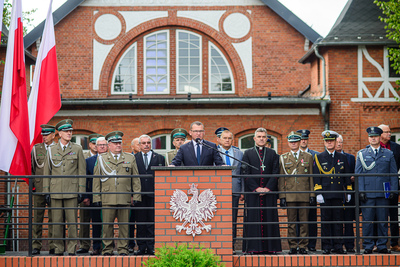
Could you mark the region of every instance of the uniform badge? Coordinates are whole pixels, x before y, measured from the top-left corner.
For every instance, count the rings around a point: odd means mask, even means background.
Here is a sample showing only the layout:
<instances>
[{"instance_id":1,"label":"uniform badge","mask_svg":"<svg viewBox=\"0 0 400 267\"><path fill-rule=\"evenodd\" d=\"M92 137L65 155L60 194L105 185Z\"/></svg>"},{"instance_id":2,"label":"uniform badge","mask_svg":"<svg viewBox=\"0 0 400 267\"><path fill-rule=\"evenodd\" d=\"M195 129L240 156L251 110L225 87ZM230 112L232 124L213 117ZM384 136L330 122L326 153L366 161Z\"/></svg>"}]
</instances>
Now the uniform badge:
<instances>
[{"instance_id":1,"label":"uniform badge","mask_svg":"<svg viewBox=\"0 0 400 267\"><path fill-rule=\"evenodd\" d=\"M308 170L306 169L303 171L308 172Z\"/></svg>"},{"instance_id":2,"label":"uniform badge","mask_svg":"<svg viewBox=\"0 0 400 267\"><path fill-rule=\"evenodd\" d=\"M129 167L126 167L126 172L129 172Z\"/></svg>"}]
</instances>

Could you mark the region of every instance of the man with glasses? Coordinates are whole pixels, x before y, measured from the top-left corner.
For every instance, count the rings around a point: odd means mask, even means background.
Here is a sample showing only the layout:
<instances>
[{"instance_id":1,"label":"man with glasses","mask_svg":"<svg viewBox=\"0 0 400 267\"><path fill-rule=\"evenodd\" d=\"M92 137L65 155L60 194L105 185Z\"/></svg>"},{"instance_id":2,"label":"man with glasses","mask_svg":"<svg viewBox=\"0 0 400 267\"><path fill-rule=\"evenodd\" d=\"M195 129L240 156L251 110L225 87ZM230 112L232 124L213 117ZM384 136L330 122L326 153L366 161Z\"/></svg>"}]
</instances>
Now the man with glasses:
<instances>
[{"instance_id":1,"label":"man with glasses","mask_svg":"<svg viewBox=\"0 0 400 267\"><path fill-rule=\"evenodd\" d=\"M392 150L396 164L397 172L400 168L400 145L395 142L391 141L391 130L389 126L383 124L378 126L382 131L380 142L380 146L387 149ZM390 230L391 236L399 236L398 215L398 194L396 194L393 199L389 200L390 206L393 206L393 208L389 208ZM399 238L393 237L390 242L391 246L391 251L399 252L400 250L398 243Z\"/></svg>"},{"instance_id":2,"label":"man with glasses","mask_svg":"<svg viewBox=\"0 0 400 267\"><path fill-rule=\"evenodd\" d=\"M155 218L154 209L154 170L151 169L151 166L165 166L165 157L152 150L151 137L147 135L143 135L139 137L139 143L141 152L135 154L135 156L139 174L151 174L152 177L140 177L142 192L145 192L142 196L142 201L135 206L149 209L140 209L136 211L136 219L139 224L137 226L137 239L138 249L136 253L138 255L142 255L146 254L150 255L154 255L154 240L140 240L140 238L154 238L154 216Z\"/></svg>"},{"instance_id":3,"label":"man with glasses","mask_svg":"<svg viewBox=\"0 0 400 267\"><path fill-rule=\"evenodd\" d=\"M204 140L205 133L204 126L200 121L196 121L191 124L189 134L193 138L190 142L181 146L177 154L173 160L170 166L212 166L214 165L219 166L224 165L224 163L219 153L218 153L216 144L208 141ZM211 149L210 147L215 148Z\"/></svg>"},{"instance_id":4,"label":"man with glasses","mask_svg":"<svg viewBox=\"0 0 400 267\"><path fill-rule=\"evenodd\" d=\"M96 206L102 206L103 232L103 246L102 256L109 256L113 255L114 222L117 217L119 228L118 253L121 257L128 255L129 220L130 208L131 203L141 201L141 195L136 193L142 192L139 177L118 177L118 175L138 175L138 173L135 156L129 153L122 152L122 141L123 133L120 131L113 131L105 136L108 143L108 152L98 156L97 162L94 171L94 175L102 175L105 177L93 179L93 201ZM109 194L111 193L123 193L121 194Z\"/></svg>"}]
</instances>

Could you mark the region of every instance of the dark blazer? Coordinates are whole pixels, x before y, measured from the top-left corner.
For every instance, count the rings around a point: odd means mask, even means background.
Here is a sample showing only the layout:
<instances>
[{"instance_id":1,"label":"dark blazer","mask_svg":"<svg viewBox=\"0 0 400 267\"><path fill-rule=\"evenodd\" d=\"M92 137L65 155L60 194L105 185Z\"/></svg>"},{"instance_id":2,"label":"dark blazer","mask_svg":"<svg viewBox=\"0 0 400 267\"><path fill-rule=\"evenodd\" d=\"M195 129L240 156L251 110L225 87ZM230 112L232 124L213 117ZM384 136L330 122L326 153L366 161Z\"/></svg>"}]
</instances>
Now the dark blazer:
<instances>
[{"instance_id":1,"label":"dark blazer","mask_svg":"<svg viewBox=\"0 0 400 267\"><path fill-rule=\"evenodd\" d=\"M142 152L139 152L134 155L136 159L136 163L138 168L139 174L149 174L153 175L153 178L143 177L140 178L141 182L141 191L144 192L154 192L154 174L154 170L151 169L151 166L165 166L165 160L164 156L161 155L153 151L152 150L151 160L150 160L148 168L146 169L144 164ZM150 197L154 197L154 194L143 194Z\"/></svg>"},{"instance_id":2,"label":"dark blazer","mask_svg":"<svg viewBox=\"0 0 400 267\"><path fill-rule=\"evenodd\" d=\"M86 174L89 175L93 175L94 168L97 160L97 154L95 155L90 157L86 159ZM86 181L86 192L92 192L93 190L93 178L87 178ZM91 194L86 194L85 193L84 198L88 198L90 199L90 203L92 203L93 195Z\"/></svg>"},{"instance_id":3,"label":"dark blazer","mask_svg":"<svg viewBox=\"0 0 400 267\"><path fill-rule=\"evenodd\" d=\"M354 155L343 152L341 153L344 154L347 158L348 163L349 165L349 169L350 173L354 173L355 171L355 164L356 162L355 157Z\"/></svg>"},{"instance_id":4,"label":"dark blazer","mask_svg":"<svg viewBox=\"0 0 400 267\"><path fill-rule=\"evenodd\" d=\"M220 155L217 151L218 151L216 144L205 140L203 140L204 143L216 149L214 150L204 145L203 144L202 151L200 161L200 165L198 164L196 156L194 149L193 141L190 142L181 146L171 164L175 166L182 166L180 165L189 166L212 166L214 165L219 166L224 165L224 162Z\"/></svg>"},{"instance_id":5,"label":"dark blazer","mask_svg":"<svg viewBox=\"0 0 400 267\"><path fill-rule=\"evenodd\" d=\"M314 189L318 195L318 191L341 191L352 190L351 182L350 177L338 177L334 176L335 172L337 174L350 173L350 168L346 156L339 152L335 152L333 159L329 154L325 149L325 151L315 156L313 170L313 174L322 174L324 170L324 172L328 172L334 167L334 171L331 176L314 177ZM344 197L343 193L323 193L324 199L343 199ZM318 158L318 161L322 169L322 172L318 167L316 158Z\"/></svg>"},{"instance_id":6,"label":"dark blazer","mask_svg":"<svg viewBox=\"0 0 400 267\"><path fill-rule=\"evenodd\" d=\"M398 171L400 170L400 145L395 142L391 141L390 142L390 150L393 152L397 168L397 172Z\"/></svg>"}]
</instances>

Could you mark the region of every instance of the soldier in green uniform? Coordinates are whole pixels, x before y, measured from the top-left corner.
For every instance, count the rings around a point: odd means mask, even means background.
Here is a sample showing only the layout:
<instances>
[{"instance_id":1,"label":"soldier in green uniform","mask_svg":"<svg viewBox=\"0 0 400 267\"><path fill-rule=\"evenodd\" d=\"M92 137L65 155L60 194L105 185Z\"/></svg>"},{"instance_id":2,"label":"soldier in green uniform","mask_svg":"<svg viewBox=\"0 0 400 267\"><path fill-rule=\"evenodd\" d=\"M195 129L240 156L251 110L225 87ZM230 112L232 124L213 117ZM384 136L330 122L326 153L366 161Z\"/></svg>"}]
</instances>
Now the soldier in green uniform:
<instances>
[{"instance_id":1,"label":"soldier in green uniform","mask_svg":"<svg viewBox=\"0 0 400 267\"><path fill-rule=\"evenodd\" d=\"M103 136L103 135L95 133L89 135L88 140L89 138L89 146L90 150L86 152L84 152L84 158L86 159L92 156L97 155L97 150L96 141L98 138ZM79 249L75 252L78 254L88 253L90 248L91 244L90 240L87 240L81 239ZM80 209L79 212L80 223L89 223L91 218L90 217L90 210L84 209ZM80 226L79 233L79 237L82 238L89 238L90 236L90 225L88 224L81 224ZM86 207L90 206L90 203L86 203L86 201L82 201L84 202L80 203L80 207Z\"/></svg>"},{"instance_id":2,"label":"soldier in green uniform","mask_svg":"<svg viewBox=\"0 0 400 267\"><path fill-rule=\"evenodd\" d=\"M288 240L290 249L289 254L297 254L297 246L299 246L299 254L307 254L306 248L308 244L308 239L300 239L298 245L295 237L299 236L304 238L308 237L308 223L307 225L309 209L301 207L307 207L315 202L315 193L297 193L287 194L284 192L309 191L314 191L314 185L313 178L309 176L299 177L291 177L290 175L304 174L307 175L313 173L313 159L311 154L300 150L299 147L301 138L300 134L292 131L287 137L288 141L288 145L291 151L283 154L280 157L280 174L285 174L289 176L285 177L280 177L278 181L278 188L282 193L279 195L280 199L280 204L282 207L287 206L293 208L287 209L288 225ZM296 224L292 223L298 221L303 222L300 226L298 235L296 235Z\"/></svg>"},{"instance_id":3,"label":"soldier in green uniform","mask_svg":"<svg viewBox=\"0 0 400 267\"><path fill-rule=\"evenodd\" d=\"M122 152L122 139L123 133L119 131L114 131L106 135L106 139L108 142L109 152L99 155L94 170L94 175L106 175L106 177L100 178L93 178L93 202L98 206L102 206L103 232L103 243L104 247L102 253L105 256L113 254L113 240L105 240L114 237L113 223L116 217L120 223L128 223L130 213L129 206L141 200L141 194L132 194L141 192L141 183L138 177L131 178L119 177L115 175L138 175L138 171L135 156L129 153ZM118 254L123 256L128 254L128 246L129 228L127 224L119 224L119 231ZM127 194L100 194L104 192L122 192Z\"/></svg>"},{"instance_id":4,"label":"soldier in green uniform","mask_svg":"<svg viewBox=\"0 0 400 267\"><path fill-rule=\"evenodd\" d=\"M53 238L63 238L64 225L56 223L64 223L64 217L68 224L68 239L67 250L69 255L75 255L77 240L77 226L76 228L77 217L78 197L86 192L86 178L77 178L73 177L59 178L51 178L52 175L58 176L63 175L67 176L86 175L86 162L83 153L82 147L70 141L72 137L72 129L73 120L67 119L59 122L56 126L60 138L58 143L49 147L44 166L44 175L49 176L43 180L43 192L47 194L46 197L48 203L51 203L53 226ZM64 251L64 240L54 240L55 252L56 255L63 255ZM60 192L63 194L50 194L56 192ZM63 208L77 208L75 209L61 209Z\"/></svg>"},{"instance_id":5,"label":"soldier in green uniform","mask_svg":"<svg viewBox=\"0 0 400 267\"><path fill-rule=\"evenodd\" d=\"M103 136L103 135L95 133L88 135L89 147L89 151L84 152L84 155L85 159L86 159L97 154L97 150L96 143L97 138Z\"/></svg>"},{"instance_id":6,"label":"soldier in green uniform","mask_svg":"<svg viewBox=\"0 0 400 267\"><path fill-rule=\"evenodd\" d=\"M173 140L173 144L175 147L175 149L168 152L167 154L166 161L167 161L166 164L167 165L171 164L172 161L176 155L181 145L182 145L185 143L187 135L188 134L186 130L182 128L175 128L171 133L171 139Z\"/></svg>"},{"instance_id":7,"label":"soldier in green uniform","mask_svg":"<svg viewBox=\"0 0 400 267\"><path fill-rule=\"evenodd\" d=\"M41 134L43 138L43 143L39 143L34 146L31 153L32 165L32 175L43 175L44 169L44 164L47 152L48 147L53 144L55 136L55 126L45 124L40 126L42 127ZM33 195L33 202L34 208L41 208L34 211L33 222L36 223L43 223L44 216L46 203L45 194L39 194L43 192L43 178L36 178L32 181L34 182L33 187L35 190L36 194ZM33 248L32 255L39 255L42 247L42 240L33 240L32 245ZM42 225L32 225L33 230L32 235L34 239L38 238L38 239L42 238ZM53 242L51 239L49 242L49 254L54 254L54 249ZM48 230L48 237L52 239L52 227L53 226L49 225ZM52 222L51 215L51 210L48 210L48 222L51 223Z\"/></svg>"}]
</instances>

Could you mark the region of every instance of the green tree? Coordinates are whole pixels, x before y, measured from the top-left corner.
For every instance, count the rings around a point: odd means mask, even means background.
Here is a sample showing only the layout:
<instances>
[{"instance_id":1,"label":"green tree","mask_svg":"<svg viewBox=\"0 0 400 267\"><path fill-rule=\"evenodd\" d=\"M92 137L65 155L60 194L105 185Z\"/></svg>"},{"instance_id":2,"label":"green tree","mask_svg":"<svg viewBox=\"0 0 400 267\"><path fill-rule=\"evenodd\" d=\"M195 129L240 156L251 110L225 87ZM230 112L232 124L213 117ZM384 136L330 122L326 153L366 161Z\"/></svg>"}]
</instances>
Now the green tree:
<instances>
[{"instance_id":1,"label":"green tree","mask_svg":"<svg viewBox=\"0 0 400 267\"><path fill-rule=\"evenodd\" d=\"M387 31L387 35L386 35L389 39L393 40L400 45L400 0L374 0L374 3L382 10L383 16L379 16L380 20L386 24L385 28ZM391 65L396 72L396 74L400 74L400 51L399 46L393 47L388 48L388 57L392 63ZM400 80L396 80L396 84L400 86ZM399 91L400 87L397 87L396 90ZM395 99L400 102L399 98Z\"/></svg>"},{"instance_id":2,"label":"green tree","mask_svg":"<svg viewBox=\"0 0 400 267\"><path fill-rule=\"evenodd\" d=\"M12 0L6 0L4 1L3 18L3 22L5 26L9 29L11 19L12 3L9 2ZM36 8L29 11L23 12L22 17L23 17L24 31L24 35L28 34L27 33L27 27L29 26L33 26L32 22L33 20L32 16L37 10L37 8Z\"/></svg>"}]
</instances>

